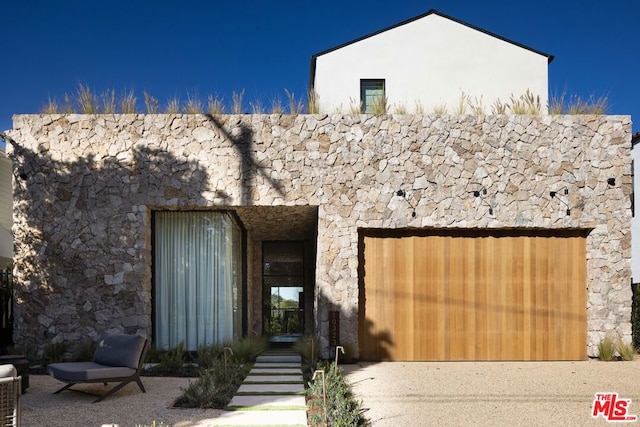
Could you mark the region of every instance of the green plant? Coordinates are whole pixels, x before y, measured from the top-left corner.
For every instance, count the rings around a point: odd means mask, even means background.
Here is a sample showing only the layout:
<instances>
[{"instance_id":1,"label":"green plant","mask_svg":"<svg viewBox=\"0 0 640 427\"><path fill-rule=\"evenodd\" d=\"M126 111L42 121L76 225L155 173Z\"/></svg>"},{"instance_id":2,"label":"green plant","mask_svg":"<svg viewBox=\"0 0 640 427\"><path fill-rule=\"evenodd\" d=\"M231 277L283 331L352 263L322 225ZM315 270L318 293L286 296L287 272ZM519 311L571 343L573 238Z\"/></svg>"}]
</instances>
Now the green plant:
<instances>
[{"instance_id":1,"label":"green plant","mask_svg":"<svg viewBox=\"0 0 640 427\"><path fill-rule=\"evenodd\" d=\"M73 352L72 358L76 361L92 361L96 348L96 342L91 340L87 340L80 343L76 346Z\"/></svg>"},{"instance_id":2,"label":"green plant","mask_svg":"<svg viewBox=\"0 0 640 427\"><path fill-rule=\"evenodd\" d=\"M62 106L62 113L65 114L71 114L75 112L73 105L72 97L69 94L65 93L64 96L64 102Z\"/></svg>"},{"instance_id":3,"label":"green plant","mask_svg":"<svg viewBox=\"0 0 640 427\"><path fill-rule=\"evenodd\" d=\"M300 354L309 366L311 370L315 369L316 362L319 358L319 351L320 347L318 338L314 335L306 335L302 337L302 338L295 342L292 348L294 351Z\"/></svg>"},{"instance_id":4,"label":"green plant","mask_svg":"<svg viewBox=\"0 0 640 427\"><path fill-rule=\"evenodd\" d=\"M256 357L266 350L268 344L266 338L261 336L248 336L235 341L231 346L233 353L233 358L240 363L249 363L255 361Z\"/></svg>"},{"instance_id":5,"label":"green plant","mask_svg":"<svg viewBox=\"0 0 640 427\"><path fill-rule=\"evenodd\" d=\"M224 349L223 345L213 344L208 345L199 346L197 352L197 356L198 366L202 369L208 369L212 367L217 359L220 358L223 353Z\"/></svg>"},{"instance_id":6,"label":"green plant","mask_svg":"<svg viewBox=\"0 0 640 427\"><path fill-rule=\"evenodd\" d=\"M184 345L181 341L176 347L169 350L160 354L159 363L165 368L170 371L175 372L179 371L185 363L184 356L185 353L184 349Z\"/></svg>"},{"instance_id":7,"label":"green plant","mask_svg":"<svg viewBox=\"0 0 640 427\"><path fill-rule=\"evenodd\" d=\"M633 293L632 304L631 322L632 324L632 343L635 348L640 348L640 289L635 289Z\"/></svg>"},{"instance_id":8,"label":"green plant","mask_svg":"<svg viewBox=\"0 0 640 427\"><path fill-rule=\"evenodd\" d=\"M199 378L190 384L176 401L175 406L194 408L216 408L221 409L225 407L231 399L249 371L250 367L238 363L230 362L225 366L224 361L218 358L210 369L201 369Z\"/></svg>"},{"instance_id":9,"label":"green plant","mask_svg":"<svg viewBox=\"0 0 640 427\"><path fill-rule=\"evenodd\" d=\"M619 355L622 360L626 361L630 361L634 359L636 352L636 348L630 343L625 342L620 338L616 343L616 348Z\"/></svg>"},{"instance_id":10,"label":"green plant","mask_svg":"<svg viewBox=\"0 0 640 427\"><path fill-rule=\"evenodd\" d=\"M602 339L598 345L598 358L603 361L610 361L614 359L616 351L616 344L614 340L608 335Z\"/></svg>"},{"instance_id":11,"label":"green plant","mask_svg":"<svg viewBox=\"0 0 640 427\"><path fill-rule=\"evenodd\" d=\"M172 427L168 424L164 424L164 422L161 422L157 423L154 419L150 425L144 424L145 425L140 424L136 424L136 427Z\"/></svg>"},{"instance_id":12,"label":"green plant","mask_svg":"<svg viewBox=\"0 0 640 427\"><path fill-rule=\"evenodd\" d=\"M155 114L159 113L159 104L158 100L149 94L145 91L143 93L144 97L144 101L147 114Z\"/></svg>"},{"instance_id":13,"label":"green plant","mask_svg":"<svg viewBox=\"0 0 640 427\"><path fill-rule=\"evenodd\" d=\"M44 348L45 355L48 363L56 363L64 361L64 356L68 348L68 343L60 341L58 342L51 342L45 345Z\"/></svg>"},{"instance_id":14,"label":"green plant","mask_svg":"<svg viewBox=\"0 0 640 427\"><path fill-rule=\"evenodd\" d=\"M362 409L361 402L357 400L353 394L350 386L345 380L343 376L343 370L332 363L328 364L324 363L320 368L324 373L325 386L322 383L322 375L317 375L315 380L309 383L306 393L308 397L312 400L324 402L323 393L326 389L326 405L324 408L330 426L357 426L364 425L365 421L361 415Z\"/></svg>"}]
</instances>

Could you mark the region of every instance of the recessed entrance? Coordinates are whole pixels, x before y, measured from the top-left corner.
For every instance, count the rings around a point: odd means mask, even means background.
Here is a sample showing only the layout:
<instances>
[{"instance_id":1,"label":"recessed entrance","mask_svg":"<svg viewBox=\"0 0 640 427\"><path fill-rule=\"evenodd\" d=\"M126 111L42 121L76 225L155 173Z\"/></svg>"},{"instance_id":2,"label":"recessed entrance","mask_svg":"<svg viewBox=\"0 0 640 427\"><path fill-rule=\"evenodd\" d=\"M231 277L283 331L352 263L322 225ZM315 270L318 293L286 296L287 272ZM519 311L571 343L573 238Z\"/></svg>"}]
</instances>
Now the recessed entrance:
<instances>
[{"instance_id":1,"label":"recessed entrance","mask_svg":"<svg viewBox=\"0 0 640 427\"><path fill-rule=\"evenodd\" d=\"M304 333L304 271L304 243L300 241L284 241L270 242L263 242L262 249L263 258L262 267L263 299L263 334L269 337L271 342L296 342Z\"/></svg>"}]
</instances>

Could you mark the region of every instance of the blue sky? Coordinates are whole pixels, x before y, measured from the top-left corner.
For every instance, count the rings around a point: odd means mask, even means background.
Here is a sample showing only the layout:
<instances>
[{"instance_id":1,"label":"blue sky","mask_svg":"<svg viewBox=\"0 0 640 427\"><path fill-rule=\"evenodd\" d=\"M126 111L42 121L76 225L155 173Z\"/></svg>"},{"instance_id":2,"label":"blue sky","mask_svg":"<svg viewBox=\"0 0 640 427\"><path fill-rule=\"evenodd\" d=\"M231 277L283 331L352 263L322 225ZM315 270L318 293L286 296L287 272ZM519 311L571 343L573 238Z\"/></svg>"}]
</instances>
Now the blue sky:
<instances>
[{"instance_id":1,"label":"blue sky","mask_svg":"<svg viewBox=\"0 0 640 427\"><path fill-rule=\"evenodd\" d=\"M640 2L636 0L593 1L589 0L538 0L534 2L459 0L419 0L383 1L237 0L224 2L211 0L114 0L104 1L82 0L0 0L2 64L0 68L0 130L11 129L13 114L39 113L50 98L62 102L65 93L73 94L81 83L98 93L113 89L117 95L133 89L144 112L143 91L148 92L163 104L170 98L185 100L191 95L205 100L209 94L231 103L232 92L245 91L244 102L246 111L250 102L259 102L267 109L275 98L286 102L285 88L301 97L307 92L311 55L421 14L433 9L556 57L549 67L550 95L564 93L584 98L607 96L610 114L632 115L634 133L640 130Z\"/></svg>"}]
</instances>

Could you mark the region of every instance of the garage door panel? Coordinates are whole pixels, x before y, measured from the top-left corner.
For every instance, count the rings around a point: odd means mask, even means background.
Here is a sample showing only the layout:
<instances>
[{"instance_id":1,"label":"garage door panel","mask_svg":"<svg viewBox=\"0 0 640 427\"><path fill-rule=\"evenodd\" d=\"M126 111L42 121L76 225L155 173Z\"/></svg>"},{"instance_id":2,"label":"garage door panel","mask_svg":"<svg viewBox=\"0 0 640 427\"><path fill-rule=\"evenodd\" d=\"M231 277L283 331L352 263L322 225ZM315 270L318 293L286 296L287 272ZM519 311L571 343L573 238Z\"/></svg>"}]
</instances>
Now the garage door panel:
<instances>
[{"instance_id":1,"label":"garage door panel","mask_svg":"<svg viewBox=\"0 0 640 427\"><path fill-rule=\"evenodd\" d=\"M484 232L477 236L467 234L458 236L452 234L396 237L363 236L364 277L361 283L364 308L361 312L363 324L371 324L370 331L360 330L361 358L376 360L581 360L586 358L586 245L584 235L539 236L498 233L495 237ZM381 344L378 338L385 336L389 338Z\"/></svg>"}]
</instances>

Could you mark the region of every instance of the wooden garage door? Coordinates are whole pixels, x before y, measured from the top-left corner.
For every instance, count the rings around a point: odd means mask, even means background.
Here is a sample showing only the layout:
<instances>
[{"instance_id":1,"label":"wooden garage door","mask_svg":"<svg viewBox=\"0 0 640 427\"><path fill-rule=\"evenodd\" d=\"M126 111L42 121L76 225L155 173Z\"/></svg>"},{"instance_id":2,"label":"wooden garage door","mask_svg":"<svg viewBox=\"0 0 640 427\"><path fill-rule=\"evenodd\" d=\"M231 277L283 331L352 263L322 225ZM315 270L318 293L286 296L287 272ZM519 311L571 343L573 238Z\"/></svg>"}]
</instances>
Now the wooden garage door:
<instances>
[{"instance_id":1,"label":"wooden garage door","mask_svg":"<svg viewBox=\"0 0 640 427\"><path fill-rule=\"evenodd\" d=\"M510 231L479 231L462 234L447 234L397 237L361 235L360 302L359 334L361 358L370 360L586 360L586 241L584 233L579 231L548 235L540 231L534 234Z\"/></svg>"}]
</instances>

